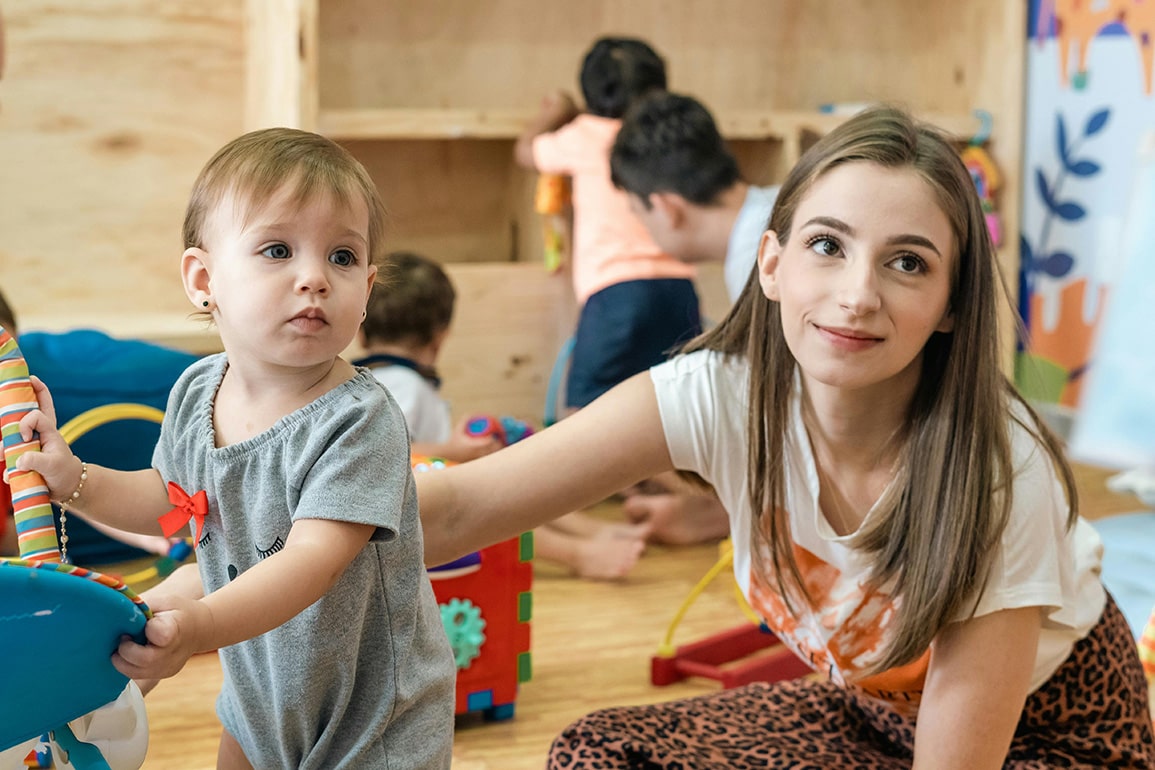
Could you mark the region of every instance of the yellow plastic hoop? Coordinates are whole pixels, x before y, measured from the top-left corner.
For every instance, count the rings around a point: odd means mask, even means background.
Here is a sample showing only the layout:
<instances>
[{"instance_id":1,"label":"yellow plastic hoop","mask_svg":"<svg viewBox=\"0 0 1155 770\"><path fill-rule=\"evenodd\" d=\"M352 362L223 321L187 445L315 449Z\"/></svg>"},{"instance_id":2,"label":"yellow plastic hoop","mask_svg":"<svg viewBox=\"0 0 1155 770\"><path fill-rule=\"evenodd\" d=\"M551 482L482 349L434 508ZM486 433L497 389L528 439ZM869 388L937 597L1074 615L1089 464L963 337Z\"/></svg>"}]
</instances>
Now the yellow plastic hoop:
<instances>
[{"instance_id":1,"label":"yellow plastic hoop","mask_svg":"<svg viewBox=\"0 0 1155 770\"><path fill-rule=\"evenodd\" d=\"M92 408L74 417L59 428L59 432L66 442L70 444L91 430L111 422L124 419L135 419L159 423L163 421L164 411L148 405L135 403L113 403Z\"/></svg>"}]
</instances>

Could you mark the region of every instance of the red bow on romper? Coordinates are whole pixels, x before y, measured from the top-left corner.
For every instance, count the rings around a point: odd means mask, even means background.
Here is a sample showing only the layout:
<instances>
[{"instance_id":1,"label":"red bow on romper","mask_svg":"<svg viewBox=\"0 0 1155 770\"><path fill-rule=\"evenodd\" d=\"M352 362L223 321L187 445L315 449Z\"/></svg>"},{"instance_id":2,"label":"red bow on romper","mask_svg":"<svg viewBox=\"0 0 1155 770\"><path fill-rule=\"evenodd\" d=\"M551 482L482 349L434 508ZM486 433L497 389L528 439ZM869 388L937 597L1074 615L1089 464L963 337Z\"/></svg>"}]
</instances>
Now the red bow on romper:
<instances>
[{"instance_id":1,"label":"red bow on romper","mask_svg":"<svg viewBox=\"0 0 1155 770\"><path fill-rule=\"evenodd\" d=\"M169 500L175 507L158 518L163 534L169 538L191 521L192 525L194 550L203 535L204 519L208 512L207 494L203 489L191 496L176 483L171 481L167 484Z\"/></svg>"}]
</instances>

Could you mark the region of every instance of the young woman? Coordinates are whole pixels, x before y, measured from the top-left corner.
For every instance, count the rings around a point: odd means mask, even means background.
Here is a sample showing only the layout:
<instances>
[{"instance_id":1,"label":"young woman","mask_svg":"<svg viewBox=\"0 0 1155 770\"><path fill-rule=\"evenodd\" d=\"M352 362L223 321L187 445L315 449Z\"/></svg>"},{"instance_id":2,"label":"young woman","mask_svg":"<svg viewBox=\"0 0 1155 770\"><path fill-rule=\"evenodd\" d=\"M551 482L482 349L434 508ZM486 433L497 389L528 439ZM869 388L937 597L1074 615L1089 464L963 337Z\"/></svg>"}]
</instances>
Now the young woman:
<instances>
[{"instance_id":1,"label":"young woman","mask_svg":"<svg viewBox=\"0 0 1155 770\"><path fill-rule=\"evenodd\" d=\"M1000 370L999 299L1006 299L975 188L947 138L894 109L876 108L858 114L815 145L786 179L760 247L757 267L729 315L679 357L631 379L566 421L489 458L418 479L428 561L441 561L529 527L671 468L696 475L712 485L729 514L736 576L751 604L779 636L823 675L823 680L760 684L681 702L598 711L567 729L554 744L550 767L1032 768L1041 766L1149 768L1154 760L1144 679L1128 627L1098 580L1099 541L1077 512L1074 485L1060 448Z\"/></svg>"}]
</instances>

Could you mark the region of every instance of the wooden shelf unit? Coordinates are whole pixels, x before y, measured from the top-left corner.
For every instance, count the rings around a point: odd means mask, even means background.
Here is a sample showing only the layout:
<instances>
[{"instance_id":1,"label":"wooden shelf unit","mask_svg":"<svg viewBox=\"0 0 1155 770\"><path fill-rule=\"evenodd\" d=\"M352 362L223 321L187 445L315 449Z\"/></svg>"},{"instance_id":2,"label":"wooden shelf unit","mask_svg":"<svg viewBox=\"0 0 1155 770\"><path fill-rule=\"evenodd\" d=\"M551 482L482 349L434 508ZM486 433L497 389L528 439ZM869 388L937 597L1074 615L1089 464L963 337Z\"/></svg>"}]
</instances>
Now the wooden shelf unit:
<instances>
[{"instance_id":1,"label":"wooden shelf unit","mask_svg":"<svg viewBox=\"0 0 1155 770\"><path fill-rule=\"evenodd\" d=\"M978 127L973 110L986 109L994 120L989 148L1005 177L999 206L1008 243L1002 253L1008 270L1016 269L1027 0L807 0L728 0L723 3L647 0L207 0L173 10L164 4L93 0L79 5L28 0L5 8L9 43L0 151L7 205L0 212L0 259L4 288L21 316L44 328L87 325L204 349L216 343L191 320L177 273L180 221L195 174L216 149L245 129L283 124L322 131L344 143L370 168L391 211L389 246L422 251L447 263L462 295L461 314L444 357L446 393L460 410L502 410L530 420L540 417L550 367L575 318L568 276L547 274L541 264L541 222L532 209L534 178L512 162L513 139L545 94L560 89L576 92L579 60L594 39L607 33L647 38L668 62L670 88L697 96L714 112L751 182L778 183L805 149L844 117L817 113L817 105L890 100L966 138ZM725 296L717 266L701 270L700 288L708 317L720 318Z\"/></svg>"},{"instance_id":2,"label":"wooden shelf unit","mask_svg":"<svg viewBox=\"0 0 1155 770\"><path fill-rule=\"evenodd\" d=\"M532 209L534 177L513 165L512 144L545 94L560 89L575 92L580 59L591 42L604 33L647 38L667 60L671 88L698 96L713 110L749 181L760 184L779 183L806 148L846 117L817 111L820 104L888 101L901 104L966 141L980 128L974 109L990 111L996 128L989 147L1001 163L1006 180L1002 200L1017 201L1026 0L975 0L964 8L944 0L879 0L869 3L733 0L725 5L606 0L576 4L554 0L394 0L248 0L248 26L249 127L278 124L315 129L346 144L369 168L393 214L391 245L423 252L452 265L490 265L487 317L502 317L525 280L551 288L544 317L480 341L465 324L458 323L445 353L446 388L464 404L489 404L510 388L524 396L516 416L537 419L553 357L571 330L575 312L565 276L544 277L524 268L540 264L541 222ZM699 284L707 317L720 318L726 303L718 265L702 269ZM485 344L483 359L496 366L475 370L464 365L464 351ZM1005 231L1018 232L1014 205L1004 204ZM1018 263L1012 247L1004 254L1011 268ZM457 391L459 377L468 381L468 390Z\"/></svg>"}]
</instances>

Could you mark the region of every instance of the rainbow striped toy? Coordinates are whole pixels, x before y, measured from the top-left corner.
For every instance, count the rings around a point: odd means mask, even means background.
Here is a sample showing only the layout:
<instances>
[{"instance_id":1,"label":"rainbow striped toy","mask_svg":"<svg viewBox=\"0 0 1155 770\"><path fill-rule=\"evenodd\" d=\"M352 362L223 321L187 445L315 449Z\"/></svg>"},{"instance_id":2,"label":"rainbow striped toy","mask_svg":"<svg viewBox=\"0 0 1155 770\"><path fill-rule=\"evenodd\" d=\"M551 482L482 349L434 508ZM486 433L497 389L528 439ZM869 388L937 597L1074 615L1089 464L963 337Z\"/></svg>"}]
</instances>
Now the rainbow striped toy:
<instances>
[{"instance_id":1,"label":"rainbow striped toy","mask_svg":"<svg viewBox=\"0 0 1155 770\"><path fill-rule=\"evenodd\" d=\"M140 691L111 665L111 656L124 634L143 642L143 628L150 614L145 603L118 579L59 562L59 551L48 488L39 473L16 470L16 459L26 452L39 451L39 440L23 441L19 432L19 420L38 406L25 361L13 337L0 327L0 434L3 440L6 479L11 487L20 559L0 559L0 660L5 660L5 692L21 694L0 698L0 768L55 767L59 770L94 768L133 769L141 767L147 747L147 726Z\"/></svg>"}]
</instances>

